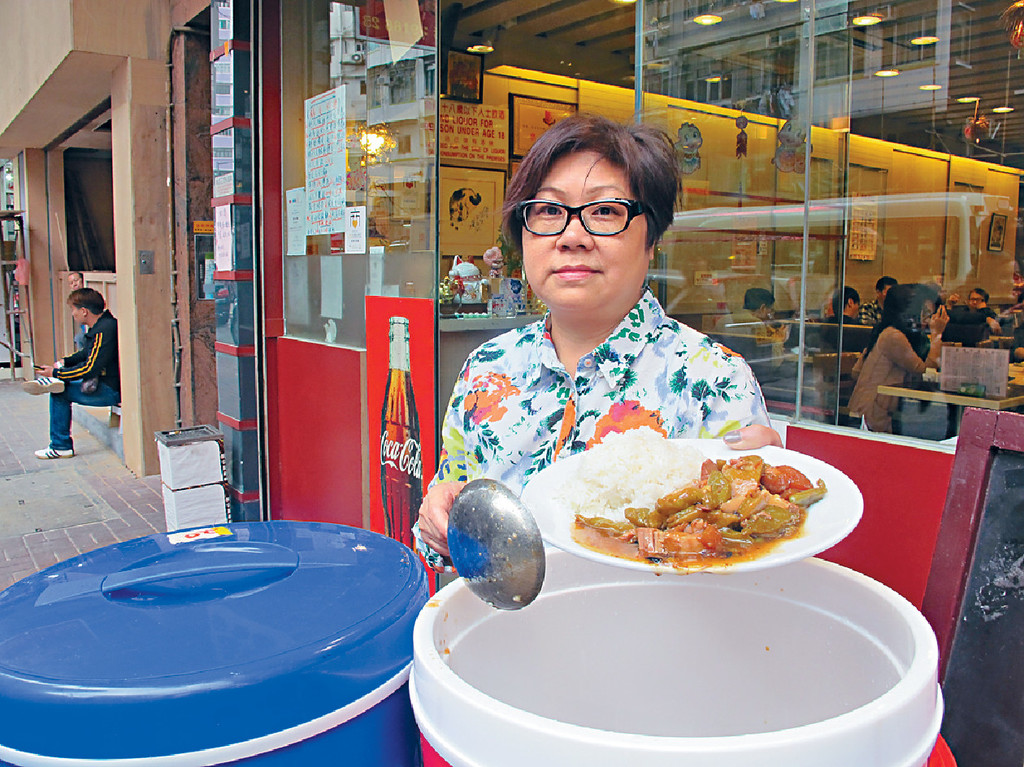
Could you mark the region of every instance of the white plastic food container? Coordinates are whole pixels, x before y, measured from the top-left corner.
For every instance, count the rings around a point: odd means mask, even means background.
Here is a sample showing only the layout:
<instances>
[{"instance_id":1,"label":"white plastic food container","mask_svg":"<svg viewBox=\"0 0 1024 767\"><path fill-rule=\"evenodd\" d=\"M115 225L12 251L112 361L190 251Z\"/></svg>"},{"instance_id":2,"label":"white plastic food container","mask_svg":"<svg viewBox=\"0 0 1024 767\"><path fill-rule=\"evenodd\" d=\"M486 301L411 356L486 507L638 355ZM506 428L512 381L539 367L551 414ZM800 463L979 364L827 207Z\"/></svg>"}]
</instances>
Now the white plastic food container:
<instances>
[{"instance_id":1,"label":"white plastic food container","mask_svg":"<svg viewBox=\"0 0 1024 767\"><path fill-rule=\"evenodd\" d=\"M942 716L935 635L921 614L899 594L859 573L815 558L758 573L658 575L602 565L558 551L550 551L544 588L536 602L521 611L496 611L474 596L459 579L440 591L420 613L414 631L414 667L410 687L417 722L426 741L450 767L524 767L530 765L741 767L922 767L935 744Z\"/></svg>"}]
</instances>

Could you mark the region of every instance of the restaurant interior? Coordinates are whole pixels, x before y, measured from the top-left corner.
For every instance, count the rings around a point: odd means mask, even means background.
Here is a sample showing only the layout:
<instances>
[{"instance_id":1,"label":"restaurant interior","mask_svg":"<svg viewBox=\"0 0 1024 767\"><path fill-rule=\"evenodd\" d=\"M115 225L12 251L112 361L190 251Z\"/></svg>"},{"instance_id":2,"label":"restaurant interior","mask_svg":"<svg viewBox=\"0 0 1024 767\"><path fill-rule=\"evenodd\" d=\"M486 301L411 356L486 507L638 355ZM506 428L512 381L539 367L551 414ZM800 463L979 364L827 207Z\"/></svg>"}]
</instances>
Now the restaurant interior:
<instances>
[{"instance_id":1,"label":"restaurant interior","mask_svg":"<svg viewBox=\"0 0 1024 767\"><path fill-rule=\"evenodd\" d=\"M1024 164L1020 43L1002 0L967 3L937 0L894 3L689 0L534 2L525 0L470 0L419 6L424 29L436 29L436 45L413 46L396 62L389 48L346 33L372 20L373 2L359 17L344 3L284 3L283 37L307 42L283 51L284 80L301 71L309 88L281 94L285 115L329 84L349 83L349 125L349 200L367 204L370 252L365 262L332 260L329 239L309 237L304 252L285 257L285 317L289 336L359 346L366 336L361 317L339 318L325 334L321 272L344 271L346 291L435 298L440 302L438 402L442 408L466 352L493 335L533 319L542 311L525 287L517 312L495 312L482 293L450 296L448 276L461 261L487 274L482 258L489 247L505 248L504 277L521 277L515 255L499 239L498 209L505 186L525 151L547 125L577 111L598 112L623 121L638 119L664 129L674 142L681 172L676 220L658 247L649 282L670 314L743 355L754 366L773 416L855 429L861 420L848 409L853 365L871 337L872 324L856 313L831 316L835 290L852 287L862 304L876 301L877 279L932 285L940 301L964 311L974 288L986 290L1000 328L962 339L950 329L944 347L1003 350L1011 362L1024 272L1019 193ZM938 381L937 373L901 398L892 431L906 438L940 441L956 435L964 381ZM285 190L302 184L302 126L289 127L283 129ZM1011 366L1002 385L989 384L986 408L1019 408L1019 370ZM771 291L771 320L755 328L743 304L751 288ZM469 223L454 220L453 192L468 188L480 194ZM326 9L329 19L329 55L313 30ZM492 281L481 291L494 294L502 288Z\"/></svg>"}]
</instances>

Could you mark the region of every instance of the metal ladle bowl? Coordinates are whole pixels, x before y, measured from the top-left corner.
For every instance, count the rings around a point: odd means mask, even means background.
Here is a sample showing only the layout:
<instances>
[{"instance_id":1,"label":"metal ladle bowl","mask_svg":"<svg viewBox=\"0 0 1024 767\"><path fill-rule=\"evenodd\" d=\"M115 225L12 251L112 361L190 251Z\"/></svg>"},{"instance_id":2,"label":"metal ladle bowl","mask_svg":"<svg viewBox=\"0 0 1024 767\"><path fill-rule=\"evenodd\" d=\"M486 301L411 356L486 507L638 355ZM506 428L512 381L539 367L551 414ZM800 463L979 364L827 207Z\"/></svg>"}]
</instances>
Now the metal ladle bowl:
<instances>
[{"instance_id":1,"label":"metal ladle bowl","mask_svg":"<svg viewBox=\"0 0 1024 767\"><path fill-rule=\"evenodd\" d=\"M514 493L502 483L489 479L477 479L468 483L456 497L449 514L448 529L449 552L455 568L475 595L497 609L517 610L531 603L540 592L545 573L544 545L539 528L533 516Z\"/></svg>"}]
</instances>

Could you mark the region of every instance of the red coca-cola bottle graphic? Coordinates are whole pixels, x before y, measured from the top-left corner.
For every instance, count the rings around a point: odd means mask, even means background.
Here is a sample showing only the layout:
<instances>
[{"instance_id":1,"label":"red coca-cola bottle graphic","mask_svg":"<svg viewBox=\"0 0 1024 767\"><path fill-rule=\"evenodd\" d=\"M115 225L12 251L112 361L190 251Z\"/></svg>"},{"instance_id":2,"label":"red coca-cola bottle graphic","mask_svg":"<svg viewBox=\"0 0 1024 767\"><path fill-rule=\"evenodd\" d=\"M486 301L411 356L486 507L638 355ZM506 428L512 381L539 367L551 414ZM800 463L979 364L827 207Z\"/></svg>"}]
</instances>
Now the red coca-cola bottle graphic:
<instances>
[{"instance_id":1,"label":"red coca-cola bottle graphic","mask_svg":"<svg viewBox=\"0 0 1024 767\"><path fill-rule=\"evenodd\" d=\"M422 499L422 464L419 421L415 405L410 371L409 320L403 317L391 317L389 328L389 365L382 411L380 452L381 486L386 534L413 548L412 527Z\"/></svg>"}]
</instances>

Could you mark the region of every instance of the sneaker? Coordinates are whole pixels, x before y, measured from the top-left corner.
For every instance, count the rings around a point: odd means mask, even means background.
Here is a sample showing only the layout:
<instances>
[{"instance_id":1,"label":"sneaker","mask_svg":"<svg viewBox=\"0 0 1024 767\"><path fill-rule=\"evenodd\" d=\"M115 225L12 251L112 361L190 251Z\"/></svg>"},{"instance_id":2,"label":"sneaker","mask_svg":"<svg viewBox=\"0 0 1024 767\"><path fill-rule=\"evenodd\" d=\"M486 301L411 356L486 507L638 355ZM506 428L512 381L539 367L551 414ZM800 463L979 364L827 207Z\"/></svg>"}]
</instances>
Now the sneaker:
<instances>
[{"instance_id":1,"label":"sneaker","mask_svg":"<svg viewBox=\"0 0 1024 767\"><path fill-rule=\"evenodd\" d=\"M59 393L64 391L64 382L56 378L41 376L34 380L23 383L22 388L27 394L38 395L48 393Z\"/></svg>"},{"instance_id":2,"label":"sneaker","mask_svg":"<svg viewBox=\"0 0 1024 767\"><path fill-rule=\"evenodd\" d=\"M35 451L35 456L39 459L47 460L48 459L69 458L74 456L75 454L73 449L59 450L48 447L48 448Z\"/></svg>"}]
</instances>

